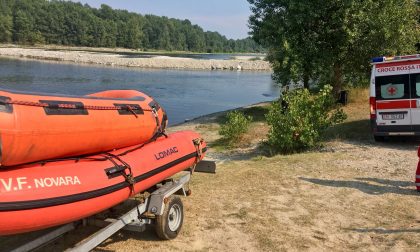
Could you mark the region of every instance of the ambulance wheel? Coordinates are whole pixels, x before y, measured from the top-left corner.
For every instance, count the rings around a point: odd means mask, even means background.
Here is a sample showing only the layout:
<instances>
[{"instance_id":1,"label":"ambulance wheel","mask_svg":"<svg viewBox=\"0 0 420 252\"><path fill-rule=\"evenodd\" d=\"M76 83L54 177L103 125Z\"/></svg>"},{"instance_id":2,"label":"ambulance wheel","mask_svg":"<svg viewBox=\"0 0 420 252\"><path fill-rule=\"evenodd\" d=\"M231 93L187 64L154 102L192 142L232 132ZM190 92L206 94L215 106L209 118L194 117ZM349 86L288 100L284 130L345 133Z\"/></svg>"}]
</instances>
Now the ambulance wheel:
<instances>
[{"instance_id":1,"label":"ambulance wheel","mask_svg":"<svg viewBox=\"0 0 420 252\"><path fill-rule=\"evenodd\" d=\"M180 231L182 227L184 216L183 209L183 205L180 197L176 196L171 196L166 204L162 215L156 217L156 221L155 230L158 237L164 240L168 240L176 238Z\"/></svg>"},{"instance_id":2,"label":"ambulance wheel","mask_svg":"<svg viewBox=\"0 0 420 252\"><path fill-rule=\"evenodd\" d=\"M384 142L385 141L385 137L383 136L374 136L374 140L377 142Z\"/></svg>"}]
</instances>

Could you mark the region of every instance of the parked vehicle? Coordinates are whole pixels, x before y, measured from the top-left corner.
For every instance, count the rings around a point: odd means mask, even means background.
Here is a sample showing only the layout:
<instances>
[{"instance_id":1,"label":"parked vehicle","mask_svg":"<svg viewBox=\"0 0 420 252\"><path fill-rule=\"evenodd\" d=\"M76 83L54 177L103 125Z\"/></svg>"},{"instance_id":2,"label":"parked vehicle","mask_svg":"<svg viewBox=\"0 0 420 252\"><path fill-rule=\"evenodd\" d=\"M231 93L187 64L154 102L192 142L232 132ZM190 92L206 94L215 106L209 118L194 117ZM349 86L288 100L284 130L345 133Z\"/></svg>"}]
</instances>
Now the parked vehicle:
<instances>
[{"instance_id":1,"label":"parked vehicle","mask_svg":"<svg viewBox=\"0 0 420 252\"><path fill-rule=\"evenodd\" d=\"M420 54L415 55L411 55L391 57L384 57L374 58L372 61L373 68L372 69L370 89L370 116L373 135L376 141L382 141L387 136L411 136L420 135Z\"/></svg>"}]
</instances>

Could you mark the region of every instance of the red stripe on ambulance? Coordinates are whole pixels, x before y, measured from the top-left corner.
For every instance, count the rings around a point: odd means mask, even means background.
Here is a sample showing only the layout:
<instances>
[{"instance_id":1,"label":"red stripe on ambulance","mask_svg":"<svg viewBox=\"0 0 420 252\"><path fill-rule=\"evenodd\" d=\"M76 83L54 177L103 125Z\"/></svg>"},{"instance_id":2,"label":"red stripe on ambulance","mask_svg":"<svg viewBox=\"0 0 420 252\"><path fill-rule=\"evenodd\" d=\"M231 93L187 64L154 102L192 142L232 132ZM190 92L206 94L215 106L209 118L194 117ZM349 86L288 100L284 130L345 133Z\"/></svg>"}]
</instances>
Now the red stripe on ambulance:
<instances>
[{"instance_id":1,"label":"red stripe on ambulance","mask_svg":"<svg viewBox=\"0 0 420 252\"><path fill-rule=\"evenodd\" d=\"M377 110L386 109L409 109L412 107L416 107L416 101L414 100L402 100L392 101L386 100L388 101L377 101Z\"/></svg>"}]
</instances>

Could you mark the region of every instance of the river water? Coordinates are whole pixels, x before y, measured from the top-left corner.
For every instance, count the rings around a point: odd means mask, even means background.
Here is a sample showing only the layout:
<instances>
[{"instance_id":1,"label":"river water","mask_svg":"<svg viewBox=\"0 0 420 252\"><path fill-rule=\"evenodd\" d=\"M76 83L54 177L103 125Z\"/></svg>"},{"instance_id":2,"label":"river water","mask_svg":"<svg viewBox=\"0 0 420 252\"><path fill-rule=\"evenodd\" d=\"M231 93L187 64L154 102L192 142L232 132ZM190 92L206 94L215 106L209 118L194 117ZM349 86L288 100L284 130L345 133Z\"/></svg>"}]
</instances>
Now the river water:
<instances>
[{"instance_id":1,"label":"river water","mask_svg":"<svg viewBox=\"0 0 420 252\"><path fill-rule=\"evenodd\" d=\"M170 124L177 124L193 118L207 114L239 107L264 101L273 100L279 96L279 90L271 79L270 73L266 72L207 71L158 70L109 67L100 67L88 65L65 64L52 62L48 63L26 60L16 60L0 58L0 88L23 91L55 93L78 95L82 95L110 89L132 89L141 91L152 96L164 107L168 114Z\"/></svg>"}]
</instances>

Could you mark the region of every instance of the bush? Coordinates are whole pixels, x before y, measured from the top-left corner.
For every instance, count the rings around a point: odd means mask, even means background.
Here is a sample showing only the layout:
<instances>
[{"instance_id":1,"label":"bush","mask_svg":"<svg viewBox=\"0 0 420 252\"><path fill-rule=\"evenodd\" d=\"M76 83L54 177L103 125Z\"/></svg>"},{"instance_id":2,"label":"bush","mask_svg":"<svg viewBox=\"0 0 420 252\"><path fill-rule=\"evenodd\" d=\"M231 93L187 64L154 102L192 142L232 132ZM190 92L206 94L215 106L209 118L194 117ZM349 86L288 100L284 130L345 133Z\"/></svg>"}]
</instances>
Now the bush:
<instances>
[{"instance_id":1,"label":"bush","mask_svg":"<svg viewBox=\"0 0 420 252\"><path fill-rule=\"evenodd\" d=\"M268 143L277 151L285 153L292 153L316 146L319 142L323 134L328 127L346 120L346 116L342 109L336 107L335 100L332 95L332 86L326 86L316 95L311 95L307 89L302 89L291 91L283 97L283 107L281 102L275 102L271 107L266 117L268 123L270 127L268 138ZM284 104L287 104L287 108L284 108Z\"/></svg>"},{"instance_id":2,"label":"bush","mask_svg":"<svg viewBox=\"0 0 420 252\"><path fill-rule=\"evenodd\" d=\"M238 140L245 132L247 132L249 126L251 121L252 121L252 117L250 116L245 116L242 112L238 111L231 111L233 112L228 112L226 116L227 120L223 125L222 123L221 127L219 131L219 134L223 136L224 139L231 143Z\"/></svg>"},{"instance_id":3,"label":"bush","mask_svg":"<svg viewBox=\"0 0 420 252\"><path fill-rule=\"evenodd\" d=\"M262 60L261 57L253 57L248 60L250 61L255 61Z\"/></svg>"}]
</instances>

